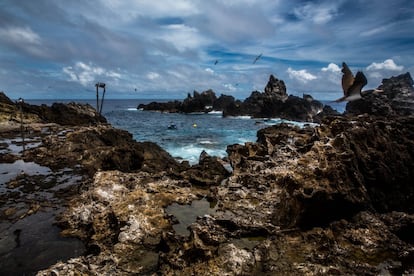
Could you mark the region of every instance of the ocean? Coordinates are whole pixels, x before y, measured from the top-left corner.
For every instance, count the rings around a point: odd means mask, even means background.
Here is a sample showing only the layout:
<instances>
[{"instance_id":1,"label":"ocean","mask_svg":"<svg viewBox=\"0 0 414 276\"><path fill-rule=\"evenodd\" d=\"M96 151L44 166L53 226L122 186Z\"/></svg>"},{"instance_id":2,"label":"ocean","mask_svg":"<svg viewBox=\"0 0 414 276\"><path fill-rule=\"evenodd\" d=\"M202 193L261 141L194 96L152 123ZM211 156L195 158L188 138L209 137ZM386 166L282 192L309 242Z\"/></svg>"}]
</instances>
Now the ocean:
<instances>
[{"instance_id":1,"label":"ocean","mask_svg":"<svg viewBox=\"0 0 414 276\"><path fill-rule=\"evenodd\" d=\"M276 118L272 119L252 119L247 116L223 118L220 112L189 114L165 113L138 110L137 107L140 103L146 104L153 101L163 102L168 100L116 99L117 100L109 99L104 102L102 113L111 125L117 128L126 130L132 134L137 141L148 141L155 142L172 155L179 160L186 160L193 164L197 163L200 155L203 150L210 155L221 157L227 156L226 149L228 145L239 144L256 141L256 134L259 129L267 126L284 122L289 122L303 127L304 123L287 121ZM50 105L55 102L60 102L67 103L71 101L81 103L88 103L94 107L96 106L96 100L25 100L31 104L45 104ZM344 111L345 105L342 103L336 103L326 102L340 112ZM173 129L168 128L173 124L177 127Z\"/></svg>"}]
</instances>

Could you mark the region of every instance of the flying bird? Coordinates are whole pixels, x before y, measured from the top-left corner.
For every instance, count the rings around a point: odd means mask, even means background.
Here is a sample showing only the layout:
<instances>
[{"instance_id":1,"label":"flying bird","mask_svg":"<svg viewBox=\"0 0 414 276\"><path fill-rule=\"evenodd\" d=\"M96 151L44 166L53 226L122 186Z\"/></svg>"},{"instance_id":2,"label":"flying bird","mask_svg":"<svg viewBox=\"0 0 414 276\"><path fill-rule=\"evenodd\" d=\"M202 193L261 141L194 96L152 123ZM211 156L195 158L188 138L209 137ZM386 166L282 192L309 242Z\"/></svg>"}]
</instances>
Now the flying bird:
<instances>
[{"instance_id":1,"label":"flying bird","mask_svg":"<svg viewBox=\"0 0 414 276\"><path fill-rule=\"evenodd\" d=\"M255 58L253 62L254 65L262 56L262 53L257 56Z\"/></svg>"},{"instance_id":2,"label":"flying bird","mask_svg":"<svg viewBox=\"0 0 414 276\"><path fill-rule=\"evenodd\" d=\"M215 60L214 65L218 64L219 61L217 60Z\"/></svg>"},{"instance_id":3,"label":"flying bird","mask_svg":"<svg viewBox=\"0 0 414 276\"><path fill-rule=\"evenodd\" d=\"M342 86L344 94L344 96L339 99L335 100L335 102L350 101L356 100L362 98L361 93L362 88L367 84L367 80L363 72L359 71L357 73L355 77L353 75L351 71L345 62L343 62L342 67L342 74L343 72L342 81Z\"/></svg>"}]
</instances>

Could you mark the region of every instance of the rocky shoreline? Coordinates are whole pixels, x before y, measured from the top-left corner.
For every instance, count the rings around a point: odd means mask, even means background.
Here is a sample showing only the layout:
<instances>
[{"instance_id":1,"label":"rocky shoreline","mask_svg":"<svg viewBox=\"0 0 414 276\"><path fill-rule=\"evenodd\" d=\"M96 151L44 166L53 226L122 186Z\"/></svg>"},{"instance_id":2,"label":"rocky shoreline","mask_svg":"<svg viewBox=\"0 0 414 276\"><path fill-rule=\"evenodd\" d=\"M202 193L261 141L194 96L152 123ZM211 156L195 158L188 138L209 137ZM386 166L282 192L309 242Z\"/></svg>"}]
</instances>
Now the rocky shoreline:
<instances>
[{"instance_id":1,"label":"rocky shoreline","mask_svg":"<svg viewBox=\"0 0 414 276\"><path fill-rule=\"evenodd\" d=\"M153 142L135 142L128 132L116 129L104 122L91 124L90 118L76 125L67 125L45 120L36 113L29 125L48 123L34 128L32 134L38 144L29 148L21 155L8 151L1 152L2 163L11 163L20 159L38 164L56 172L69 168L72 174L81 174L83 179L53 195L61 200L51 202L49 206L66 206L56 220L65 237L75 237L85 242L84 254L54 264L36 275L333 275L408 275L414 273L414 185L414 115L412 107L414 91L410 74L405 77L383 81L384 94L370 95L371 109L359 112L355 102L347 107L347 115L326 116L318 126L300 128L285 124L272 126L258 131L256 142L227 146L228 158L224 160L202 153L199 164L179 163ZM12 223L20 218L6 211L13 203L8 190L2 197L2 220ZM21 193L35 177L29 175L8 181L7 186L15 185ZM175 226L184 223L183 218L192 216L195 209L203 209L202 213L187 222L188 232L179 232ZM13 130L0 132L2 139L19 136L18 123ZM22 208L27 217L42 210L42 203L39 208ZM37 185L44 190L57 186L54 182L43 188L46 179L40 178ZM17 104L3 100L1 104L16 112ZM374 112L385 106L391 112ZM31 115L29 105L26 112Z\"/></svg>"}]
</instances>

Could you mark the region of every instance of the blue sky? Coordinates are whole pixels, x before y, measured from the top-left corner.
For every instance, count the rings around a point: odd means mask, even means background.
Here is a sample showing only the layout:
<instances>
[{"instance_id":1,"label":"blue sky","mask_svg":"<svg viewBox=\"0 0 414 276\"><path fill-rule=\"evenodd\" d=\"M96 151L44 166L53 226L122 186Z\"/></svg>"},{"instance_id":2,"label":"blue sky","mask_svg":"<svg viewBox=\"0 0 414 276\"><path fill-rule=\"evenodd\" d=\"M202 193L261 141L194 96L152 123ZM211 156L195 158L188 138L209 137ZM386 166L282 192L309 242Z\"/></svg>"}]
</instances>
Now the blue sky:
<instances>
[{"instance_id":1,"label":"blue sky","mask_svg":"<svg viewBox=\"0 0 414 276\"><path fill-rule=\"evenodd\" d=\"M342 94L340 84L341 73L339 68L344 60L353 71L363 70L368 79L367 89L377 87L382 79L408 72L414 73L414 0L328 0L324 1L240 0L159 0L155 1L141 0L78 0L66 1L38 0L34 1L12 0L0 0L0 89L13 99L21 97L29 99L49 98L56 99L93 98L95 82L106 82L108 98L171 98L181 99L194 90L203 91L212 88L218 95L225 94L244 99L254 90L263 90L271 73L286 82L288 94L299 95L306 92L321 100L339 98ZM253 63L260 53L262 58Z\"/></svg>"}]
</instances>

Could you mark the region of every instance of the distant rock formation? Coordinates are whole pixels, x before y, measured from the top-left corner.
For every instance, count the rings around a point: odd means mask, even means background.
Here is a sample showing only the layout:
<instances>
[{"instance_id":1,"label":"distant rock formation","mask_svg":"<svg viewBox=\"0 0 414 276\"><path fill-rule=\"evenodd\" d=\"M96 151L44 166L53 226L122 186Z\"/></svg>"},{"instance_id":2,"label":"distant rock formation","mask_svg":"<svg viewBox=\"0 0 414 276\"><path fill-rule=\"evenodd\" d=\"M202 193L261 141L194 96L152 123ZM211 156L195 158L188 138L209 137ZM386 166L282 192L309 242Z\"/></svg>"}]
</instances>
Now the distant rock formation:
<instances>
[{"instance_id":1,"label":"distant rock formation","mask_svg":"<svg viewBox=\"0 0 414 276\"><path fill-rule=\"evenodd\" d=\"M283 81L278 79L271 75L263 93L256 91L252 92L251 95L242 102L235 102L223 110L223 116L237 116L248 115L257 118L279 118L297 121L314 121L314 117L323 110L323 103L313 99L310 95L306 95L302 98L287 94L286 87Z\"/></svg>"},{"instance_id":2,"label":"distant rock formation","mask_svg":"<svg viewBox=\"0 0 414 276\"><path fill-rule=\"evenodd\" d=\"M190 92L182 102L177 100L173 101L165 102L152 102L148 104L139 104L138 109L157 111L172 113L191 113L208 112L212 110L214 105L218 99L217 98L213 90L210 89L201 93L194 91L192 96ZM219 102L216 106L217 107L226 103L226 99L221 98Z\"/></svg>"},{"instance_id":3,"label":"distant rock formation","mask_svg":"<svg viewBox=\"0 0 414 276\"><path fill-rule=\"evenodd\" d=\"M197 112L207 112L214 110L223 112L223 117L232 116L250 116L256 118L279 118L298 121L307 121L311 122L318 121L325 116L322 103L314 99L309 95L304 95L303 98L287 94L286 86L283 80L278 79L271 74L263 92L253 91L250 96L243 101L237 100L233 96L221 95L218 99L213 90L208 90L201 93L194 91L193 95L189 94L183 102L177 101L172 101L165 103L153 102L149 104L140 104L137 109L150 110L154 110L164 112L192 113ZM339 113L329 110L330 114L338 115Z\"/></svg>"},{"instance_id":4,"label":"distant rock formation","mask_svg":"<svg viewBox=\"0 0 414 276\"><path fill-rule=\"evenodd\" d=\"M382 80L382 84L376 89L384 92L376 92L363 95L361 99L350 102L347 102L345 114L361 114L365 113L374 115L387 116L398 115L405 116L414 112L414 95L413 80L409 72L397 76Z\"/></svg>"},{"instance_id":5,"label":"distant rock formation","mask_svg":"<svg viewBox=\"0 0 414 276\"><path fill-rule=\"evenodd\" d=\"M272 75L270 75L269 80L264 90L264 93L268 96L274 97L278 98L283 101L287 99L288 95L287 96L286 88L285 84L283 80L279 80Z\"/></svg>"}]
</instances>

